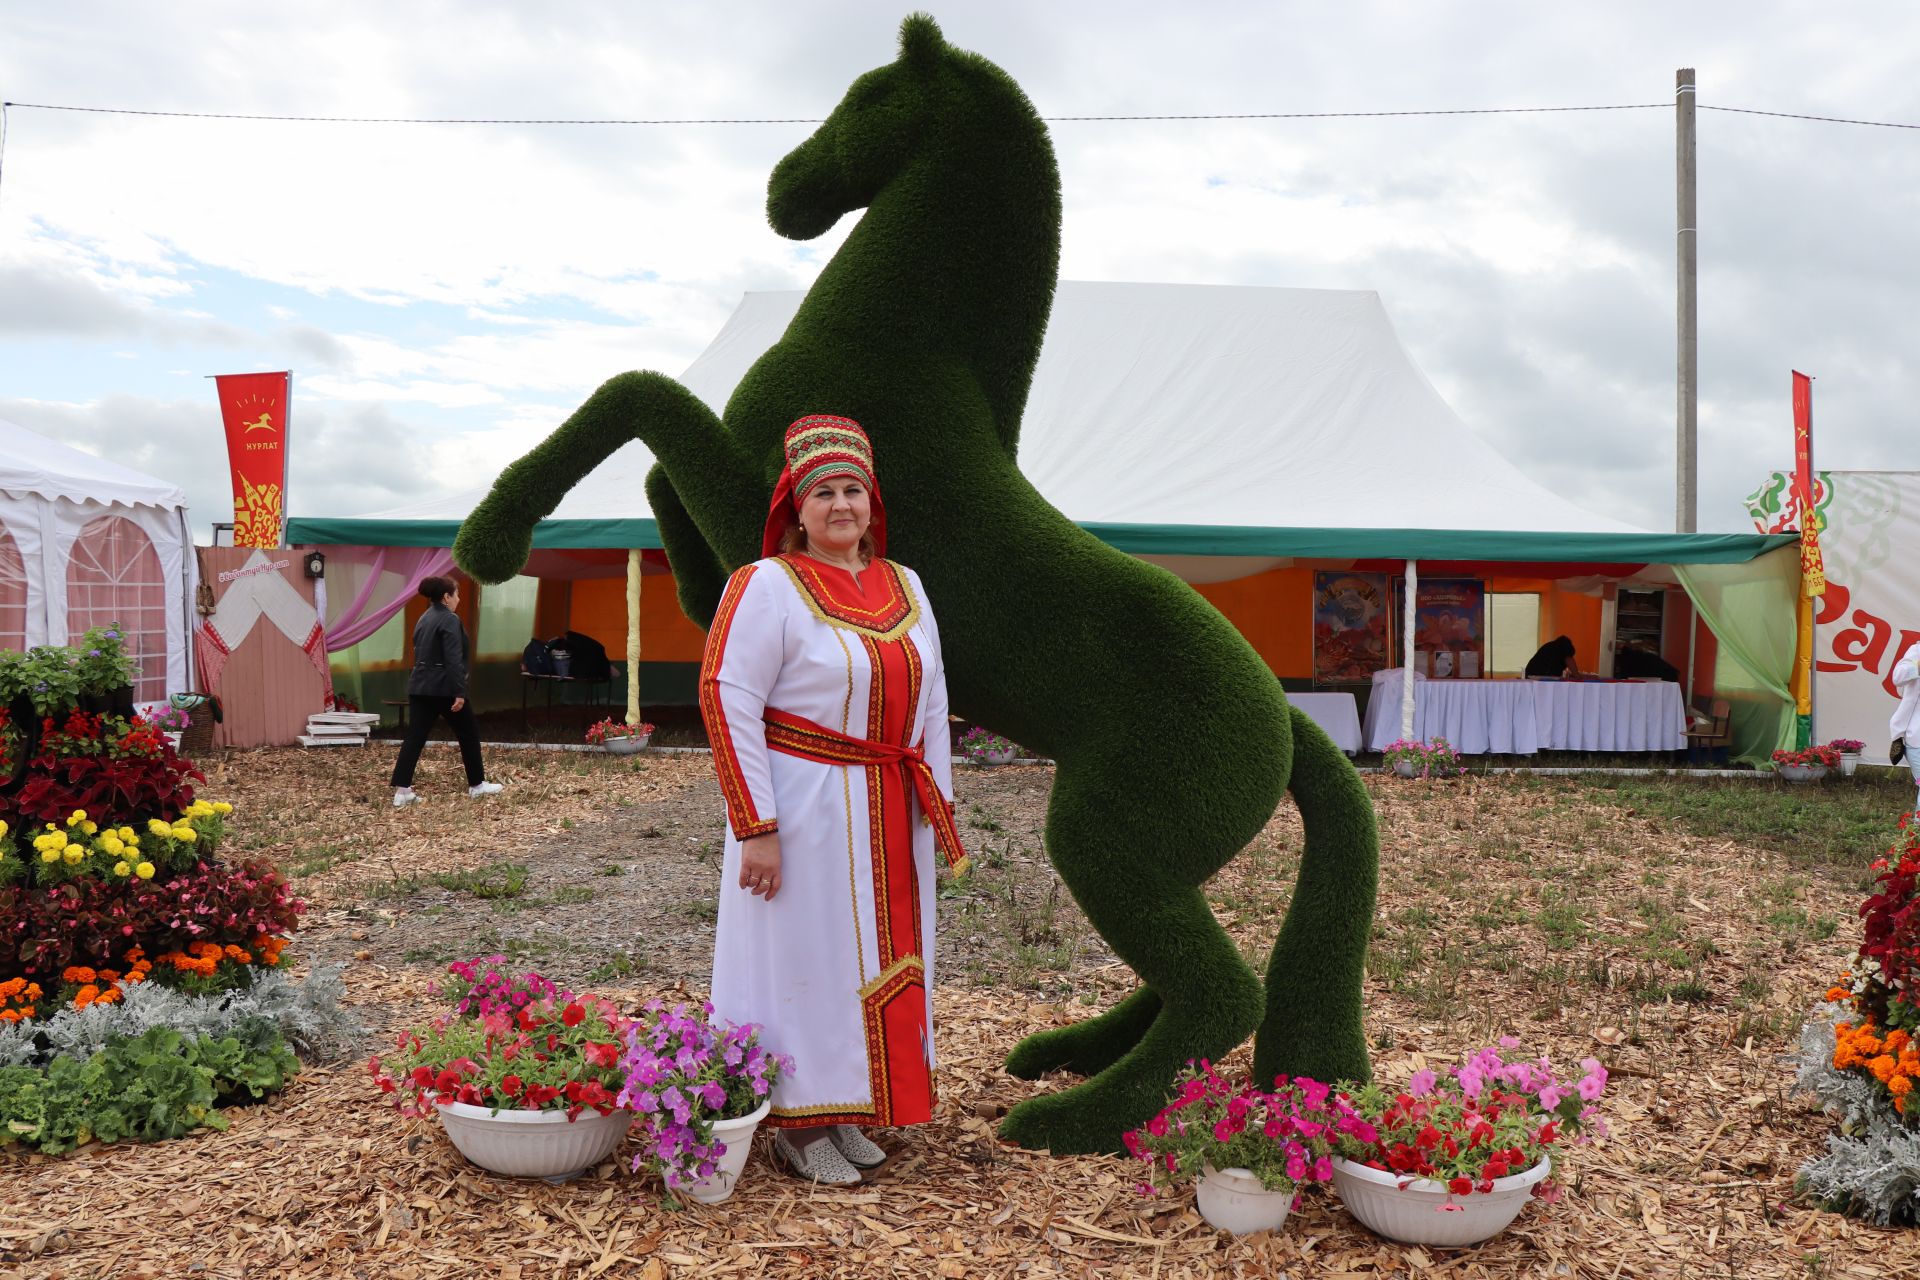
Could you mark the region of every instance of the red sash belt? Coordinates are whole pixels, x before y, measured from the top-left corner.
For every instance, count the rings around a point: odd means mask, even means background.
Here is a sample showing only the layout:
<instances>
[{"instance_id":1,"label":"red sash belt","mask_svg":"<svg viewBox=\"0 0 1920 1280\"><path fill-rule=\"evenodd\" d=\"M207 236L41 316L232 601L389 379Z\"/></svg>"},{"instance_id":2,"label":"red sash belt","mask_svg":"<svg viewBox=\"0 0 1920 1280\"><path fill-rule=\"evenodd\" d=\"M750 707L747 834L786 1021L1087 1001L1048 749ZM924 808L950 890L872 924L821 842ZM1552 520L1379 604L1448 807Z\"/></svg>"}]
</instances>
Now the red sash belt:
<instances>
[{"instance_id":1,"label":"red sash belt","mask_svg":"<svg viewBox=\"0 0 1920 1280\"><path fill-rule=\"evenodd\" d=\"M921 749L895 745L850 736L789 713L768 707L763 714L768 749L819 763L848 766L893 766L899 768L916 796L955 875L966 874L970 861L961 844L951 805L941 793Z\"/></svg>"}]
</instances>

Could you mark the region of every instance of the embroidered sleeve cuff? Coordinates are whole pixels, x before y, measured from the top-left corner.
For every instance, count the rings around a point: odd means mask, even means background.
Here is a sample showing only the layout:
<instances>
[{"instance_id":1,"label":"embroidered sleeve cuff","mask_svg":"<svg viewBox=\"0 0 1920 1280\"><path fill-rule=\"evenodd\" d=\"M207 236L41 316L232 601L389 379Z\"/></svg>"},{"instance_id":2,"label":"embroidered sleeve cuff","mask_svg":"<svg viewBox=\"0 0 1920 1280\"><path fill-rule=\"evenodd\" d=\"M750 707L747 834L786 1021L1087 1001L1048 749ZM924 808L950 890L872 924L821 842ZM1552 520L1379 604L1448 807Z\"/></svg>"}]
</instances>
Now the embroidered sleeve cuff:
<instances>
[{"instance_id":1,"label":"embroidered sleeve cuff","mask_svg":"<svg viewBox=\"0 0 1920 1280\"><path fill-rule=\"evenodd\" d=\"M743 825L734 824L734 833L737 839L742 841L760 835L777 832L778 828L777 819L767 819Z\"/></svg>"}]
</instances>

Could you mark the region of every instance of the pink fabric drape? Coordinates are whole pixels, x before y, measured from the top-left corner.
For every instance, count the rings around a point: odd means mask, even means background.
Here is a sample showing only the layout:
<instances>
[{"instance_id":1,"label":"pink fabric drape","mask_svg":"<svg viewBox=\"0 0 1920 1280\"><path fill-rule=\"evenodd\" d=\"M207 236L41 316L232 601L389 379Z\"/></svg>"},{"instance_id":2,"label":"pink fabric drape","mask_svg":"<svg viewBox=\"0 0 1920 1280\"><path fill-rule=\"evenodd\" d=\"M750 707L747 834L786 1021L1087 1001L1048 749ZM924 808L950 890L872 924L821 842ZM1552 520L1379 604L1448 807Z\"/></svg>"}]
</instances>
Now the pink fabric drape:
<instances>
[{"instance_id":1,"label":"pink fabric drape","mask_svg":"<svg viewBox=\"0 0 1920 1280\"><path fill-rule=\"evenodd\" d=\"M454 565L448 548L411 548L331 546L325 548L329 578L345 579L345 590L330 590L325 646L328 653L345 649L372 635L413 597L424 577L446 574ZM345 572L336 575L336 564Z\"/></svg>"}]
</instances>

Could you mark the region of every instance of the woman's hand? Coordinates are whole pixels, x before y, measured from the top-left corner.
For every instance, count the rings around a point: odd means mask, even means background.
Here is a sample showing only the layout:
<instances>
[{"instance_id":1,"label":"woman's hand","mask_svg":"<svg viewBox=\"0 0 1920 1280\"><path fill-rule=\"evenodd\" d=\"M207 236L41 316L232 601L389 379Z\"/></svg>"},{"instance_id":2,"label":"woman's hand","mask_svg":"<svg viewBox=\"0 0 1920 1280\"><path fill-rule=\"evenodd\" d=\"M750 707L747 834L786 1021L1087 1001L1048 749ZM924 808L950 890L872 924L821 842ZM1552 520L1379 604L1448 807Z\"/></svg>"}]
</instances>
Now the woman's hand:
<instances>
[{"instance_id":1,"label":"woman's hand","mask_svg":"<svg viewBox=\"0 0 1920 1280\"><path fill-rule=\"evenodd\" d=\"M741 860L740 887L771 902L781 886L781 849L778 832L770 832L741 841Z\"/></svg>"},{"instance_id":2,"label":"woman's hand","mask_svg":"<svg viewBox=\"0 0 1920 1280\"><path fill-rule=\"evenodd\" d=\"M457 713L462 710L466 701L464 697L455 697L452 702L450 709L451 712Z\"/></svg>"}]
</instances>

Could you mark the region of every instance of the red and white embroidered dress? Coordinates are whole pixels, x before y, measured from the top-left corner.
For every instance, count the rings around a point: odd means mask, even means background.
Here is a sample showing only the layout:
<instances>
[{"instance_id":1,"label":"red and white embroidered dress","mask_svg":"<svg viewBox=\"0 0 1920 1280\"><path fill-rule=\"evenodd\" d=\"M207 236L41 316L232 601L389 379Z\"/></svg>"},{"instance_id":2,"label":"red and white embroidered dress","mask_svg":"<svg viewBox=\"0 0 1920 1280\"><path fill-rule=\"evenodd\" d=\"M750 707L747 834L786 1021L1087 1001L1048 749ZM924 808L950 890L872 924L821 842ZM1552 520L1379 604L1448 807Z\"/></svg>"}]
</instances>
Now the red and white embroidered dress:
<instances>
[{"instance_id":1,"label":"red and white embroidered dress","mask_svg":"<svg viewBox=\"0 0 1920 1280\"><path fill-rule=\"evenodd\" d=\"M858 575L797 553L756 561L732 575L709 631L699 693L728 812L711 998L719 1017L763 1025L762 1044L793 1057L797 1068L774 1088L768 1124L792 1127L837 1123L903 1125L929 1120L934 1096L931 1003L936 828L950 858L961 858L953 829L948 705L938 633L918 577L905 567L878 558ZM776 829L780 835L782 887L771 903L739 887L741 839Z\"/></svg>"}]
</instances>

